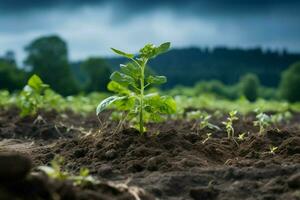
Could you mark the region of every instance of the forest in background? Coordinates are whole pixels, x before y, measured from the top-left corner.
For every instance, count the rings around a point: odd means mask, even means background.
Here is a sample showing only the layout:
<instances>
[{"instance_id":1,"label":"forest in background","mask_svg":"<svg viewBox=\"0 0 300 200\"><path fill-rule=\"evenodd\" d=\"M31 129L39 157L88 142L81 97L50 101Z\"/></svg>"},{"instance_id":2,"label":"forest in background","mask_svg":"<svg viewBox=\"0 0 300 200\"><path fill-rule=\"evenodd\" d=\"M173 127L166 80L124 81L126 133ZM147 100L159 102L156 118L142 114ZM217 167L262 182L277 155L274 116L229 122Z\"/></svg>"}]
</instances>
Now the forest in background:
<instances>
[{"instance_id":1,"label":"forest in background","mask_svg":"<svg viewBox=\"0 0 300 200\"><path fill-rule=\"evenodd\" d=\"M159 74L163 74L168 77L168 81L165 85L166 88L171 88L177 85L192 86L199 81L210 80L218 80L226 84L235 84L244 75L248 73L252 73L256 74L264 86L277 87L279 83L282 71L288 68L293 63L300 60L300 53L289 53L285 50L281 51L263 50L260 48L247 49L235 48L217 47L212 49L204 48L196 48L174 49L150 62L149 65L153 70ZM112 58L106 60L117 70L119 63L123 63L125 59L119 58Z\"/></svg>"},{"instance_id":2,"label":"forest in background","mask_svg":"<svg viewBox=\"0 0 300 200\"><path fill-rule=\"evenodd\" d=\"M181 91L192 94L213 93L221 97L232 99L238 98L244 95L250 100L254 100L258 97L269 99L280 98L282 96L277 88L288 87L295 87L295 89L291 89L295 97L300 95L297 89L299 77L295 77L296 83L287 84L282 81L283 72L289 68L292 64L300 60L300 53L290 53L286 50L279 51L271 50L263 50L259 48L248 49L220 47L212 48L194 48L173 49L164 55L158 57L153 61L148 64L152 73L156 73L164 75L168 77L168 81L162 89L170 89L175 94ZM58 36L44 36L36 39L29 43L25 48L27 55L23 66L17 66L16 59L13 52L8 51L6 54L0 57L0 89L6 89L12 92L18 90L22 89L30 75L34 74L38 75L57 92L63 95L70 95L82 92L87 93L95 91L106 91L106 85L109 80L109 76L112 71L118 68L120 63L124 63L124 59L116 57L107 58L103 57L91 57L81 61L71 62L68 57L68 46L66 42ZM286 98L295 102L295 98ZM249 91L245 92L247 86ZM296 68L293 72L297 72Z\"/></svg>"}]
</instances>

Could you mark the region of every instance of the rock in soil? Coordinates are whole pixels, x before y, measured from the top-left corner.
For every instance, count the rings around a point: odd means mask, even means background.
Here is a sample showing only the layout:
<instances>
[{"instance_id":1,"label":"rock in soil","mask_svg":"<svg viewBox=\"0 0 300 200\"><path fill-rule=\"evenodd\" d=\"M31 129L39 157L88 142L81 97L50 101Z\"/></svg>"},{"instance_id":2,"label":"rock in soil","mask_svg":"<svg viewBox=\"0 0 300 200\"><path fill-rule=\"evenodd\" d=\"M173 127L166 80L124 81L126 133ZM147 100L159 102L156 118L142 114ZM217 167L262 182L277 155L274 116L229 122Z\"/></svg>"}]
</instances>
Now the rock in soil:
<instances>
[{"instance_id":1,"label":"rock in soil","mask_svg":"<svg viewBox=\"0 0 300 200\"><path fill-rule=\"evenodd\" d=\"M5 184L5 183L13 181L18 181L24 179L29 173L31 169L32 165L31 160L27 157L23 156L18 153L13 153L4 152L0 153L0 182Z\"/></svg>"},{"instance_id":2,"label":"rock in soil","mask_svg":"<svg viewBox=\"0 0 300 200\"><path fill-rule=\"evenodd\" d=\"M201 188L191 189L190 192L190 196L195 200L212 200L216 199L217 195L218 195L218 191L212 188L208 187L199 187Z\"/></svg>"},{"instance_id":3,"label":"rock in soil","mask_svg":"<svg viewBox=\"0 0 300 200\"><path fill-rule=\"evenodd\" d=\"M288 183L289 187L297 189L297 188L300 189L300 172L296 174L291 176L288 180Z\"/></svg>"}]
</instances>

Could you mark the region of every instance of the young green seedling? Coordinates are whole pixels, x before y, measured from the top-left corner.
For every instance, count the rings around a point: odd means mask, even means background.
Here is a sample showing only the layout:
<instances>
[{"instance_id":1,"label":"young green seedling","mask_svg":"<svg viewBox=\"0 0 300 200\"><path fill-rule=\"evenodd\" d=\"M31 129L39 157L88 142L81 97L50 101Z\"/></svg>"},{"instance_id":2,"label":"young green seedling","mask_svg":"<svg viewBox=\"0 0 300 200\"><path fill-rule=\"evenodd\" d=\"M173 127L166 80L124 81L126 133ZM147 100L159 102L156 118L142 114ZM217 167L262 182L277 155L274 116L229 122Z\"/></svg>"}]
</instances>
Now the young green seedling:
<instances>
[{"instance_id":1,"label":"young green seedling","mask_svg":"<svg viewBox=\"0 0 300 200\"><path fill-rule=\"evenodd\" d=\"M257 120L253 122L255 127L256 126L259 127L259 135L263 135L264 131L270 126L271 118L266 114L262 112L259 112L256 116L256 118Z\"/></svg>"},{"instance_id":2,"label":"young green seedling","mask_svg":"<svg viewBox=\"0 0 300 200\"><path fill-rule=\"evenodd\" d=\"M27 84L24 88L20 95L20 100L19 98L18 106L21 110L21 116L33 115L36 114L37 110L42 106L43 102L43 95L45 91L45 90L50 87L46 84L44 84L42 80L36 75L32 75L28 81Z\"/></svg>"},{"instance_id":3,"label":"young green seedling","mask_svg":"<svg viewBox=\"0 0 300 200\"><path fill-rule=\"evenodd\" d=\"M240 141L244 141L245 140L246 132L239 134L238 139Z\"/></svg>"},{"instance_id":4,"label":"young green seedling","mask_svg":"<svg viewBox=\"0 0 300 200\"><path fill-rule=\"evenodd\" d=\"M229 112L229 118L228 116L227 121L221 123L224 124L226 128L227 134L228 139L234 139L234 135L235 131L234 132L233 122L239 119L238 118L236 115L237 115L237 111L233 111Z\"/></svg>"},{"instance_id":5,"label":"young green seedling","mask_svg":"<svg viewBox=\"0 0 300 200\"><path fill-rule=\"evenodd\" d=\"M50 166L39 166L38 169L44 172L50 177L54 179L61 180L67 180L69 176L70 176L68 172L62 170L62 166L64 162L64 158L60 156L55 156L55 158L50 162Z\"/></svg>"},{"instance_id":6,"label":"young green seedling","mask_svg":"<svg viewBox=\"0 0 300 200\"><path fill-rule=\"evenodd\" d=\"M129 59L131 63L120 65L120 71L112 72L110 79L112 80L108 85L109 90L117 93L117 95L111 96L102 101L98 106L96 112L97 115L109 106L114 105L117 109L129 112L128 113L128 118L133 120L137 129L138 129L141 134L145 132L145 122L152 120L153 121L157 121L162 120L161 115L164 114L173 114L176 110L176 104L172 97L166 96L161 96L157 93L146 94L146 88L152 85L159 85L167 82L167 78L164 76L156 76L145 73L146 67L149 60L155 58L156 56L165 52L169 49L171 43L167 42L157 47L152 44L147 44L139 51L139 55L137 56L112 48L115 53Z\"/></svg>"},{"instance_id":7,"label":"young green seedling","mask_svg":"<svg viewBox=\"0 0 300 200\"><path fill-rule=\"evenodd\" d=\"M206 134L207 136L202 142L202 144L205 144L210 138L211 140L212 133L208 133Z\"/></svg>"},{"instance_id":8,"label":"young green seedling","mask_svg":"<svg viewBox=\"0 0 300 200\"><path fill-rule=\"evenodd\" d=\"M207 127L210 129L215 130L221 130L219 127L209 122L209 120L211 117L211 115L207 115L205 116L206 115L202 116L200 124L200 128L201 130Z\"/></svg>"},{"instance_id":9,"label":"young green seedling","mask_svg":"<svg viewBox=\"0 0 300 200\"><path fill-rule=\"evenodd\" d=\"M271 154L275 155L276 151L277 151L278 147L270 145L272 146L269 147L270 151L269 150L270 154Z\"/></svg>"},{"instance_id":10,"label":"young green seedling","mask_svg":"<svg viewBox=\"0 0 300 200\"><path fill-rule=\"evenodd\" d=\"M86 168L81 168L80 171L79 175L76 175L74 176L67 172L62 170L62 166L64 163L64 158L60 156L55 156L55 158L51 161L50 166L40 166L37 168L45 173L51 178L58 180L65 181L63 180L68 180L72 181L74 185L84 185L89 183L93 183L96 184L97 182L93 177L89 175L89 170Z\"/></svg>"},{"instance_id":11,"label":"young green seedling","mask_svg":"<svg viewBox=\"0 0 300 200\"><path fill-rule=\"evenodd\" d=\"M222 130L219 127L209 122L212 116L205 112L196 111L192 111L187 113L187 119L190 120L196 120L196 122L192 129L194 129L197 124L199 123L200 130L202 130L207 127L208 128L212 130Z\"/></svg>"}]
</instances>

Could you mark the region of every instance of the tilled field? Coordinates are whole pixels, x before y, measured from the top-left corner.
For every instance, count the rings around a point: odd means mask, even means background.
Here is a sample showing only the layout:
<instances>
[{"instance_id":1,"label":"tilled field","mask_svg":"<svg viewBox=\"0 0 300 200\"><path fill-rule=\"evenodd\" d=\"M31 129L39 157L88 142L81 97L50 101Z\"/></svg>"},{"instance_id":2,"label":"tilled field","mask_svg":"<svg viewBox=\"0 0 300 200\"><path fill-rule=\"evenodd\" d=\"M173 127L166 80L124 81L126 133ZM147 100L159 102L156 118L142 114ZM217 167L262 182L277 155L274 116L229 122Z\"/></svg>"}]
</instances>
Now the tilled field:
<instances>
[{"instance_id":1,"label":"tilled field","mask_svg":"<svg viewBox=\"0 0 300 200\"><path fill-rule=\"evenodd\" d=\"M300 200L300 115L295 112L289 123L282 124L275 128L268 128L263 136L258 135L258 128L253 126L254 115L241 116L234 124L236 134L247 132L243 141L235 141L227 139L227 133L221 122L226 117L219 119L212 119L212 122L223 129L216 131L195 128L195 122L183 120L170 120L166 122L157 124L149 124L147 133L140 135L136 130L129 128L124 123L121 127L115 122L107 120L108 113L104 113L99 121L97 117L92 114L87 116L80 116L70 112L58 113L54 111L50 112L39 112L39 116L20 118L17 109L0 110L0 167L0 199L84 199L136 199L213 200L257 199L266 200ZM62 182L49 179L44 174L34 173L28 176L29 170L36 173L36 166L49 164L56 154L65 157L65 164L64 169L72 173L77 173L83 167L87 167L92 175L101 181L101 184L82 187L74 186L68 182ZM30 158L31 162L23 157L17 155L20 165L10 163L9 155L13 156L12 152L17 152ZM277 147L274 153L270 153L270 146ZM204 144L208 132L213 134ZM9 167L13 165L18 167Z\"/></svg>"}]
</instances>

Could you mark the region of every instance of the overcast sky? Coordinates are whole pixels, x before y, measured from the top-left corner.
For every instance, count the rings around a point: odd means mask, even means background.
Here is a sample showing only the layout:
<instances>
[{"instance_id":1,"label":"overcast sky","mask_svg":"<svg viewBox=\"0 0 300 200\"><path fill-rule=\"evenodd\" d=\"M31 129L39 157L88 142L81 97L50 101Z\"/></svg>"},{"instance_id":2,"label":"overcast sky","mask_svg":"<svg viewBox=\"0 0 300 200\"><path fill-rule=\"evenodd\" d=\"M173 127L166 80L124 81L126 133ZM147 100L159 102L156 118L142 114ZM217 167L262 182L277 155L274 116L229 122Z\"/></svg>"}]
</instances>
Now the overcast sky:
<instances>
[{"instance_id":1,"label":"overcast sky","mask_svg":"<svg viewBox=\"0 0 300 200\"><path fill-rule=\"evenodd\" d=\"M69 53L71 60L83 59L89 56L104 56L111 55L110 46L130 51L136 50L146 43L151 42L156 44L166 41L172 42L172 47L203 46L211 47L223 45L231 47L252 47L261 46L265 48L281 49L286 47L289 51L300 52L300 0L197 0L64 0L0 0L0 55L9 49L15 51L20 62L25 57L24 46L37 37L45 35L58 34L68 43Z\"/></svg>"}]
</instances>

